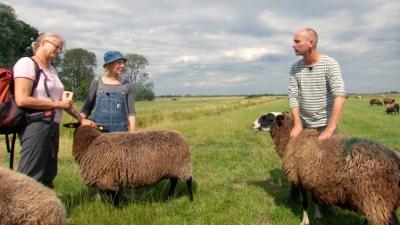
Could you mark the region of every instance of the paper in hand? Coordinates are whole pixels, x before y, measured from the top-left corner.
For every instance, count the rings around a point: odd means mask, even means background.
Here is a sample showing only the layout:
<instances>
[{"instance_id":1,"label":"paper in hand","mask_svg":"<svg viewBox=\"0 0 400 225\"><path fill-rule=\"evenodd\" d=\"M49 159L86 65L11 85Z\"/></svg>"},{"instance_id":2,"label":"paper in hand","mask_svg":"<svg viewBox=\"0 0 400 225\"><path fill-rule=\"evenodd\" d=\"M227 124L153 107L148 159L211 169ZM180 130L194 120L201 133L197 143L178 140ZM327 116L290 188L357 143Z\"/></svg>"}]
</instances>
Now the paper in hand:
<instances>
[{"instance_id":1,"label":"paper in hand","mask_svg":"<svg viewBox=\"0 0 400 225\"><path fill-rule=\"evenodd\" d=\"M63 91L62 101L63 100L71 100L71 102L73 98L73 94L75 93L68 91Z\"/></svg>"}]
</instances>

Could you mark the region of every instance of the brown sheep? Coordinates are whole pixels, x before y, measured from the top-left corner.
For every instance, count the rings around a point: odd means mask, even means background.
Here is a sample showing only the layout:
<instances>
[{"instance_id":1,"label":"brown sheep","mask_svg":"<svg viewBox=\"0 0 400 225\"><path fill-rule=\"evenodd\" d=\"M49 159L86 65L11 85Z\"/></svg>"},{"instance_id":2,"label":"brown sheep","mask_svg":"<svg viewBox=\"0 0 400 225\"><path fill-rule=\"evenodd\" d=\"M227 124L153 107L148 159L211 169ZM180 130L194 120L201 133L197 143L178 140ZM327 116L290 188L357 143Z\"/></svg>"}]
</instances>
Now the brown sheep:
<instances>
[{"instance_id":1,"label":"brown sheep","mask_svg":"<svg viewBox=\"0 0 400 225\"><path fill-rule=\"evenodd\" d=\"M371 107L372 105L376 105L381 106L383 105L382 101L381 101L378 99L371 99L370 102Z\"/></svg>"},{"instance_id":2,"label":"brown sheep","mask_svg":"<svg viewBox=\"0 0 400 225\"><path fill-rule=\"evenodd\" d=\"M386 109L386 113L388 114L391 113L389 114L395 113L400 114L399 111L399 104L397 103L392 103L394 104L387 105Z\"/></svg>"},{"instance_id":3,"label":"brown sheep","mask_svg":"<svg viewBox=\"0 0 400 225\"><path fill-rule=\"evenodd\" d=\"M395 101L395 99L389 97L385 97L383 100L383 102L385 105L394 103Z\"/></svg>"},{"instance_id":4,"label":"brown sheep","mask_svg":"<svg viewBox=\"0 0 400 225\"><path fill-rule=\"evenodd\" d=\"M39 183L33 179L23 174L4 168L0 168L0 225L67 225L67 213L62 203L56 196L55 192Z\"/></svg>"},{"instance_id":5,"label":"brown sheep","mask_svg":"<svg viewBox=\"0 0 400 225\"><path fill-rule=\"evenodd\" d=\"M101 190L111 194L116 197L112 199L113 204L118 205L120 200L118 194L122 188L129 187L138 187L155 184L164 179L169 178L171 182L168 198L172 195L178 179L186 181L189 192L189 197L192 202L193 198L192 185L192 172L191 155L187 144L183 136L177 132L167 131L152 131L133 134L126 132L103 133L95 127L87 126L81 126L76 129L73 142L73 155L79 166L81 178L86 185L98 187Z\"/></svg>"},{"instance_id":6,"label":"brown sheep","mask_svg":"<svg viewBox=\"0 0 400 225\"><path fill-rule=\"evenodd\" d=\"M327 141L318 141L319 132L306 128L297 138L291 139L290 134L293 124L292 118L286 113L270 113L260 117L253 123L253 127L258 130L266 130L270 132L278 154L282 159L282 168L289 181L299 186L302 191L303 199L304 215L302 224L308 224L307 207L307 190L311 192L314 200L320 204L335 205L362 213L370 225L378 225L399 224L395 212L400 202L400 186L399 182L400 168L400 159L393 151L382 145L371 141L355 138L347 139L337 134Z\"/></svg>"}]
</instances>

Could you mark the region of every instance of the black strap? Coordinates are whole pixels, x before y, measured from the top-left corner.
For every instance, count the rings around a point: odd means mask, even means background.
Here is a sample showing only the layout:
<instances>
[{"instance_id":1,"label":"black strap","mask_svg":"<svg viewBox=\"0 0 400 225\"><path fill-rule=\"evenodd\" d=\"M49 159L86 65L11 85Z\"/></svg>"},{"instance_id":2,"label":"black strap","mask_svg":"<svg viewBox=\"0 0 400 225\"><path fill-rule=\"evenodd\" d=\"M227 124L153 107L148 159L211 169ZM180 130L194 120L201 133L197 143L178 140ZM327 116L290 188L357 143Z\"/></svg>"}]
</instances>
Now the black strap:
<instances>
[{"instance_id":1,"label":"black strap","mask_svg":"<svg viewBox=\"0 0 400 225\"><path fill-rule=\"evenodd\" d=\"M32 96L34 91L38 85L41 73L43 73L45 74L44 85L47 96L48 97L50 98L49 90L47 84L47 80L48 80L46 75L42 69L41 70L38 64L34 59L32 56L31 59L34 63L35 69L35 75L36 73L35 79L31 92L31 96Z\"/></svg>"},{"instance_id":2,"label":"black strap","mask_svg":"<svg viewBox=\"0 0 400 225\"><path fill-rule=\"evenodd\" d=\"M17 135L14 131L12 138L11 143L10 142L8 134L5 135L6 143L7 152L10 153L10 156L9 167L12 171L13 170L14 160L14 154L16 139L16 135ZM11 144L11 146L9 145Z\"/></svg>"}]
</instances>

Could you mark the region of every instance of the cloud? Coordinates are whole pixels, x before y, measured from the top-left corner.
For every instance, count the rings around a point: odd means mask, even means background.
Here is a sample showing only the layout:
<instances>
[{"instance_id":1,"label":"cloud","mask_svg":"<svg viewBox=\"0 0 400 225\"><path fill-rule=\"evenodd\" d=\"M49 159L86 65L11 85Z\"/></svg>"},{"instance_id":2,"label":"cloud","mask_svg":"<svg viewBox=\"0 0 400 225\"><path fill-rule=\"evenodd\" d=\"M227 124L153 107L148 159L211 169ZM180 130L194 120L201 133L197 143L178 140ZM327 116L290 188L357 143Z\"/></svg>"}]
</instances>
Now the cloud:
<instances>
[{"instance_id":1,"label":"cloud","mask_svg":"<svg viewBox=\"0 0 400 225\"><path fill-rule=\"evenodd\" d=\"M184 83L184 87L194 87L199 88L210 87L225 86L229 86L233 85L242 84L250 80L248 75L244 74L245 75L237 75L230 77L223 78L218 77L218 74L214 73L210 73L205 77L208 79L202 80L201 79L194 81L187 81Z\"/></svg>"},{"instance_id":2,"label":"cloud","mask_svg":"<svg viewBox=\"0 0 400 225\"><path fill-rule=\"evenodd\" d=\"M224 82L229 83L241 83L245 82L250 80L249 79L248 75L239 75L229 78L224 79Z\"/></svg>"},{"instance_id":3,"label":"cloud","mask_svg":"<svg viewBox=\"0 0 400 225\"><path fill-rule=\"evenodd\" d=\"M293 53L291 46L294 32L301 27L314 27L319 35L318 51L333 57L340 63L348 91L358 90L399 90L400 77L398 72L400 52L400 2L391 0L349 0L327 1L307 0L298 5L295 1L214 1L210 0L196 1L162 1L96 0L80 1L76 0L62 1L43 0L38 2L29 0L5 0L4 2L14 7L17 17L43 32L49 31L61 34L66 40L68 48L84 48L96 54L100 73L104 51L119 50L124 53L137 53L146 57L150 63L147 69L154 84L156 94L185 94L200 93L204 94L267 93L285 93L287 89L287 78L290 65L298 59Z\"/></svg>"},{"instance_id":4,"label":"cloud","mask_svg":"<svg viewBox=\"0 0 400 225\"><path fill-rule=\"evenodd\" d=\"M177 58L176 63L194 63L198 61L200 57L198 55L186 54L184 55L182 55Z\"/></svg>"},{"instance_id":5,"label":"cloud","mask_svg":"<svg viewBox=\"0 0 400 225\"><path fill-rule=\"evenodd\" d=\"M264 48L245 48L241 49L224 52L224 56L238 60L240 62L247 62L256 61L269 54L273 55L278 53L278 51L270 49Z\"/></svg>"}]
</instances>

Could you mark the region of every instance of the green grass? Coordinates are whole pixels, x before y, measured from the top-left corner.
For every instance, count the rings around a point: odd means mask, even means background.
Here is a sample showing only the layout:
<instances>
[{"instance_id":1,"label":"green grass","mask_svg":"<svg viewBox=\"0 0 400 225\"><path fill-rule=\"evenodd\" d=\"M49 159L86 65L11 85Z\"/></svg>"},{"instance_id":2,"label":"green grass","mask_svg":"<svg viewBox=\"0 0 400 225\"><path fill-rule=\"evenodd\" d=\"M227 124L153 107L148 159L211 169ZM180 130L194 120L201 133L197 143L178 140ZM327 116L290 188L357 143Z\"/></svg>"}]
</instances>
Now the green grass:
<instances>
[{"instance_id":1,"label":"green grass","mask_svg":"<svg viewBox=\"0 0 400 225\"><path fill-rule=\"evenodd\" d=\"M261 114L271 111L289 111L286 97L281 98L269 97L246 99L238 97L230 98L196 98L160 99L153 102L140 102L136 103L139 126L139 131L161 129L175 130L181 132L186 138L192 153L195 200L190 202L187 195L186 184L178 183L175 197L168 201L164 200L169 187L169 182L165 181L153 186L141 188L132 191L132 200L116 210L95 198L95 191L82 184L78 174L78 168L71 155L72 132L62 128L61 148L59 158L59 172L55 182L55 191L67 207L70 224L124 224L128 225L159 224L224 224L228 225L237 224L283 225L300 223L302 216L301 206L296 204L287 205L284 201L288 193L289 185L281 169L281 162L274 150L274 146L268 133L253 131L250 127L252 122ZM380 142L394 149L400 149L400 143L397 139L398 128L400 124L400 116L383 114L384 107L369 107L368 99L358 100L349 98L346 104L345 112L339 129L340 133L350 137L361 137ZM318 222L311 220L312 224L325 224L363 225L362 217L348 211L335 208L335 215ZM7 166L4 144L0 142L0 159L4 166ZM65 117L64 121L72 121L71 118ZM310 217L312 218L314 210L310 210Z\"/></svg>"}]
</instances>

